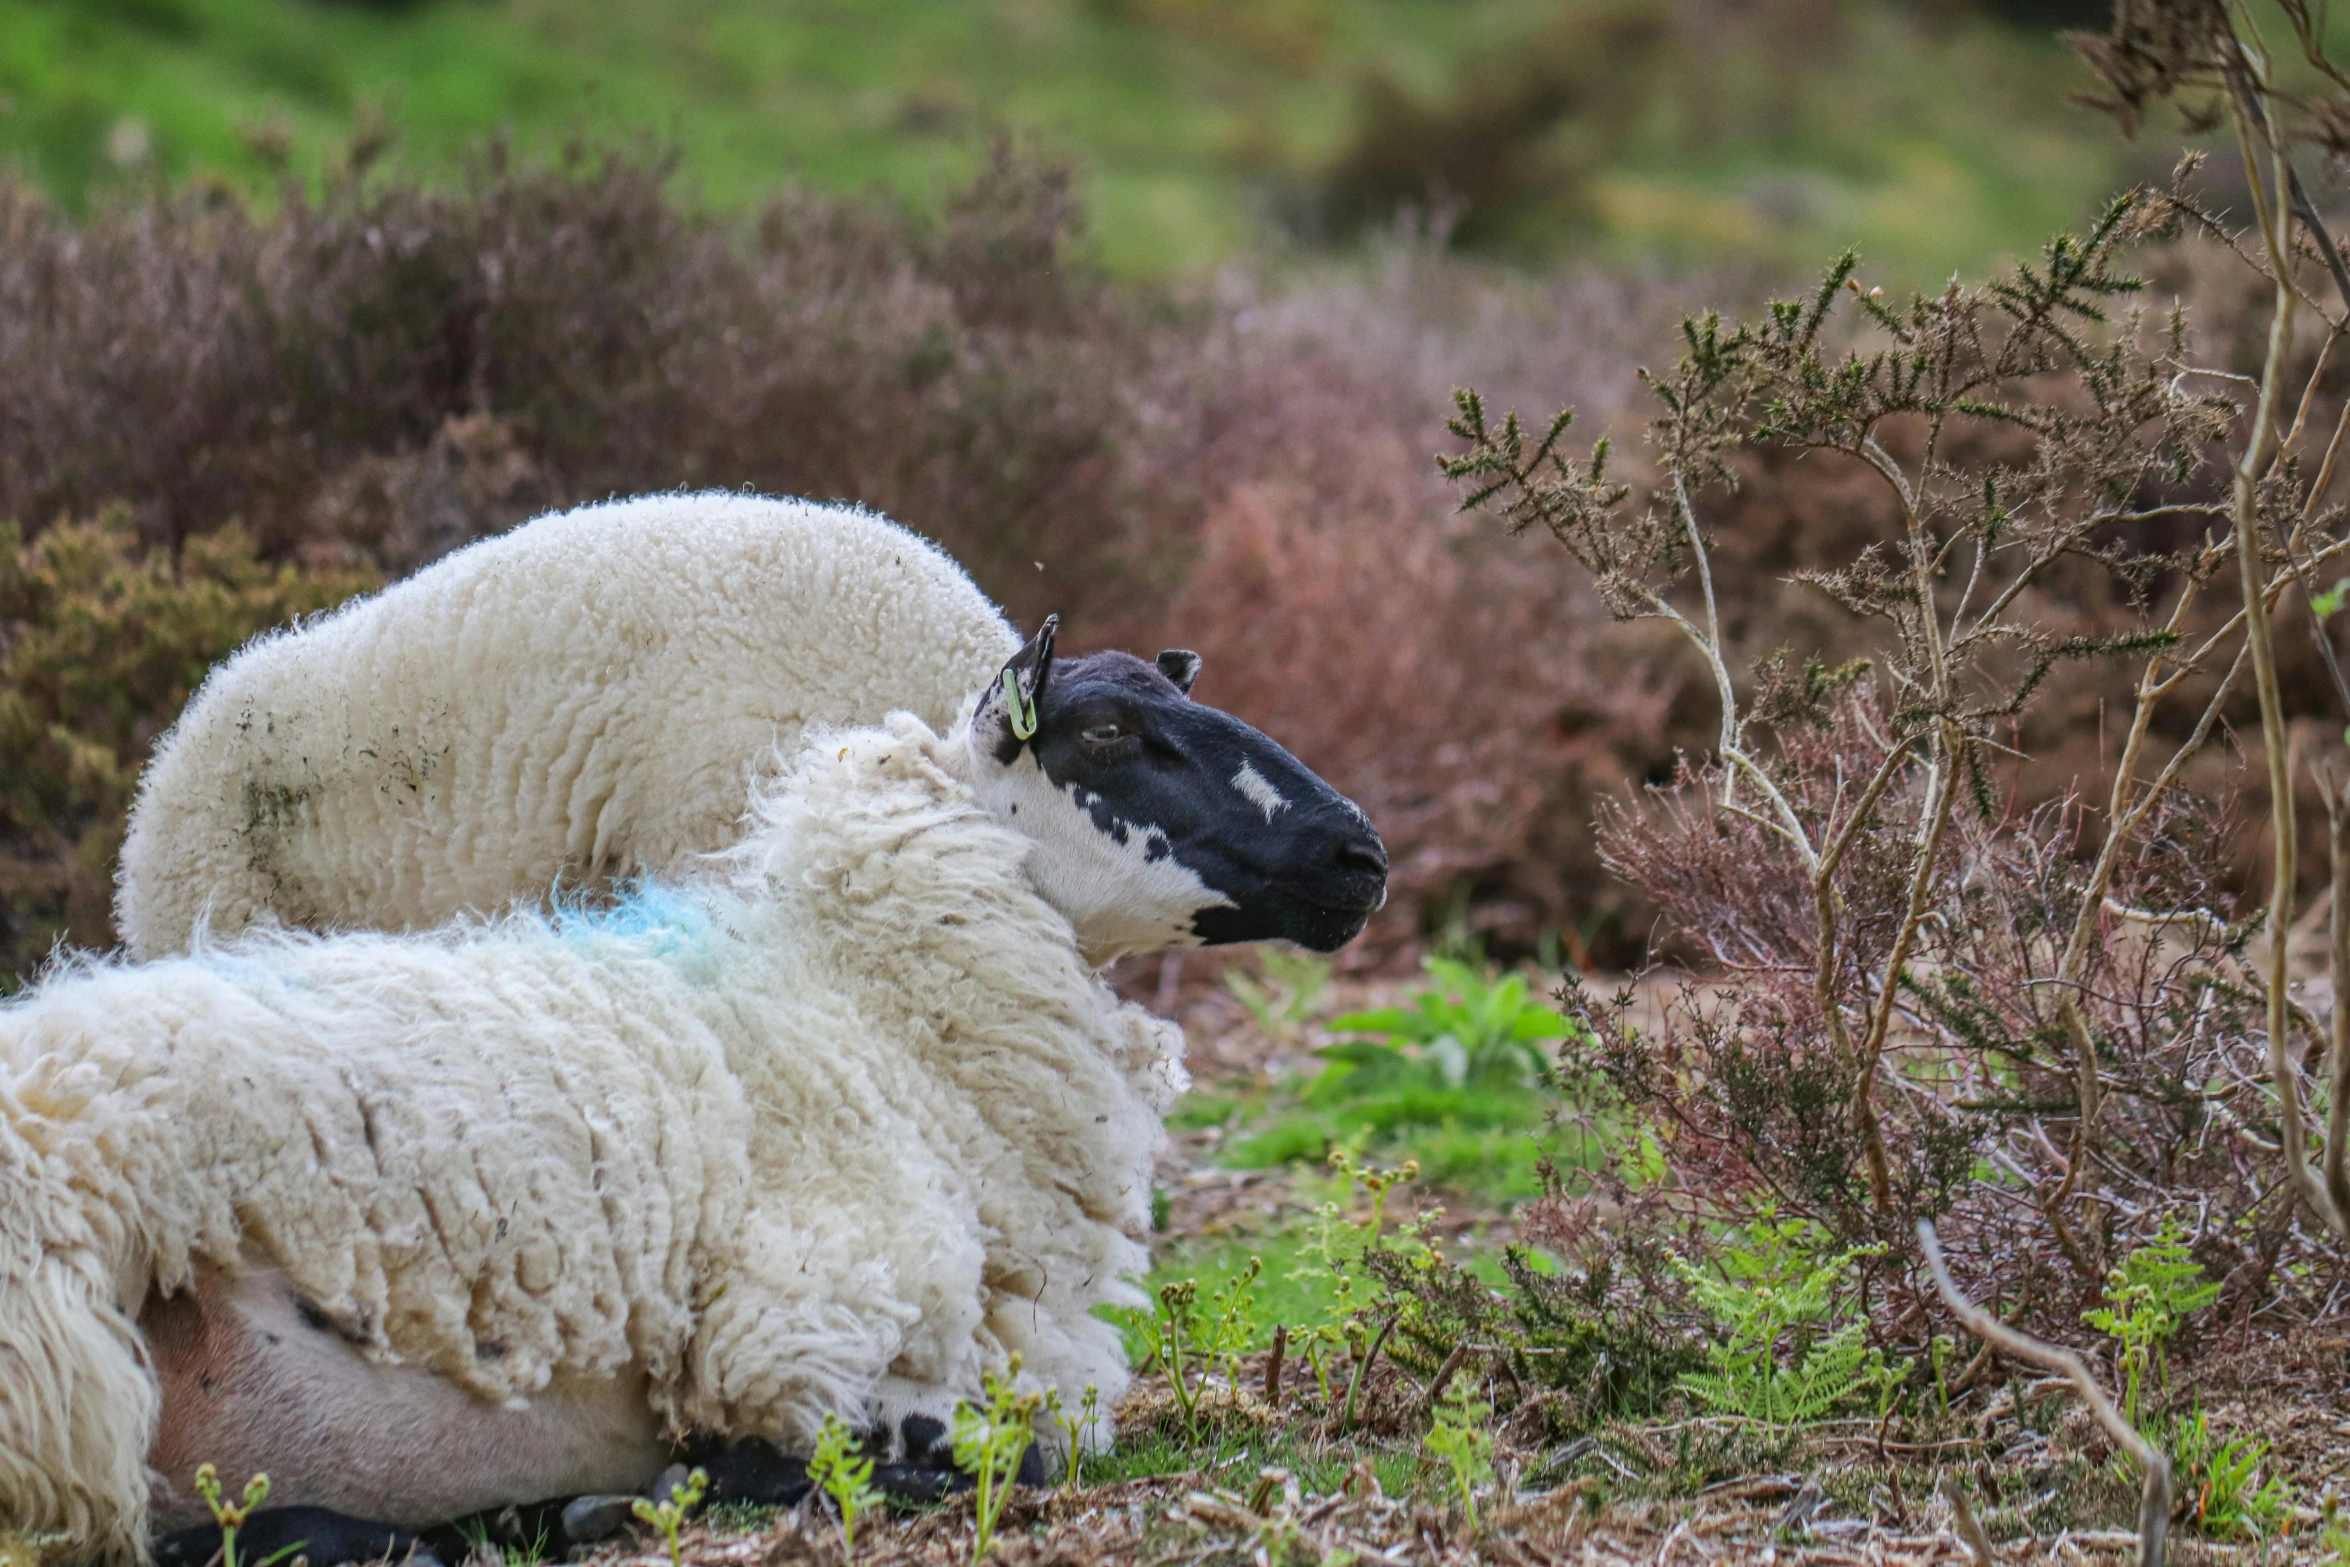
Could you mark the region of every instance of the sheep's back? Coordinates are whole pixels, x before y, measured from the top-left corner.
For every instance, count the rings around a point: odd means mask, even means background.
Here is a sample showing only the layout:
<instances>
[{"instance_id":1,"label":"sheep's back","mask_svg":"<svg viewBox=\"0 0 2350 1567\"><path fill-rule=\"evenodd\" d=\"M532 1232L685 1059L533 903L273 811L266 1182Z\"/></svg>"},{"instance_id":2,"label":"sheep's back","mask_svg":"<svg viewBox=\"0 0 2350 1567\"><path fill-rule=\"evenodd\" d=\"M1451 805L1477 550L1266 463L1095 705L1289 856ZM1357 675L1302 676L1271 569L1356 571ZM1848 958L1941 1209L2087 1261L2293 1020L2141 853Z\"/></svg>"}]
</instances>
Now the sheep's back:
<instances>
[{"instance_id":1,"label":"sheep's back","mask_svg":"<svg viewBox=\"0 0 2350 1567\"><path fill-rule=\"evenodd\" d=\"M543 518L473 547L333 616L253 644L215 672L161 745L145 776L124 851L116 917L127 946L141 957L186 949L200 920L224 934L264 917L307 928L418 928L574 883L593 887L641 869L673 875L733 840L754 765L812 723L868 723L901 708L942 729L1017 644L1009 626L954 563L916 536L864 511L729 494L676 494L605 504Z\"/></svg>"}]
</instances>

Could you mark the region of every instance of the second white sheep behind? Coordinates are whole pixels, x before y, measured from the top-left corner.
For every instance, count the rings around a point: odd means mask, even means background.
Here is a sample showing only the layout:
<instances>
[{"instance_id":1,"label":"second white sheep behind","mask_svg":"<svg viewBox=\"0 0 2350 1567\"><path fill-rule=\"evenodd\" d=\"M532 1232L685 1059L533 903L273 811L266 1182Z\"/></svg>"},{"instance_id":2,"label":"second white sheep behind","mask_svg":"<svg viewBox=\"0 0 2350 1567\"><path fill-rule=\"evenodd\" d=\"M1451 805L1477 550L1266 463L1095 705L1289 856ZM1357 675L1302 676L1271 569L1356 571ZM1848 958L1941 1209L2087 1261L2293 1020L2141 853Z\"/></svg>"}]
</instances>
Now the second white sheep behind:
<instances>
[{"instance_id":1,"label":"second white sheep behind","mask_svg":"<svg viewBox=\"0 0 2350 1567\"><path fill-rule=\"evenodd\" d=\"M1020 642L1002 616L952 560L913 533L865 510L723 492L666 494L579 508L521 525L322 619L258 640L216 669L163 740L142 779L119 870L116 925L132 955L145 959L189 948L200 925L223 937L263 918L307 928L419 928L571 884L592 887L641 871L672 876L735 839L755 760L791 748L810 724L871 723L904 709L939 731Z\"/></svg>"}]
</instances>

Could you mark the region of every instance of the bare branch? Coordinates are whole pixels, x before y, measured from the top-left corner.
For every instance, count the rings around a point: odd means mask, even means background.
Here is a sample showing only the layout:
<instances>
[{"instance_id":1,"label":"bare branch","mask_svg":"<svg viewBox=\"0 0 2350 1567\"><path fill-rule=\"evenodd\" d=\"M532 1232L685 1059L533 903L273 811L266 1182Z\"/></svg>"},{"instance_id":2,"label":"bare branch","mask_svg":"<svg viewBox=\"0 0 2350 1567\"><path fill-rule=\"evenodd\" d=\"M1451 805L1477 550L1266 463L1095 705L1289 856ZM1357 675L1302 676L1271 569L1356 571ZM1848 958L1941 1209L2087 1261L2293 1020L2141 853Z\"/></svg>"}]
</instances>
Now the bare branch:
<instances>
[{"instance_id":1,"label":"bare branch","mask_svg":"<svg viewBox=\"0 0 2350 1567\"><path fill-rule=\"evenodd\" d=\"M1967 1298L1950 1276L1932 1221L1920 1219L1916 1230L1940 1297L1965 1327L1988 1345L2012 1359L2061 1376L2071 1383L2114 1444L2130 1453L2143 1473L2143 1489L2139 1526L2141 1567L2160 1567L2164 1560L2172 1491L2171 1461L2123 1417L2076 1352L2035 1338L2002 1321Z\"/></svg>"}]
</instances>

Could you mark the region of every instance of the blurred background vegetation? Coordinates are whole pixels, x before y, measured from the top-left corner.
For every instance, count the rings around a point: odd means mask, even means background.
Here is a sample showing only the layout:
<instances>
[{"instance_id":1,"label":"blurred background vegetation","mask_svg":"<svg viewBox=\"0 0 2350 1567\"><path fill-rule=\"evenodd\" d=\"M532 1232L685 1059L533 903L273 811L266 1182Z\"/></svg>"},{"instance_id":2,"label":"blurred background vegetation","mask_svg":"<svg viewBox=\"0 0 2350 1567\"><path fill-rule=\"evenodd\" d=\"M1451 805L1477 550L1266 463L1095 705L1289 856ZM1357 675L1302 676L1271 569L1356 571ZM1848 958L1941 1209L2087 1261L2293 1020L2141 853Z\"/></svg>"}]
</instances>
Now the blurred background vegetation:
<instances>
[{"instance_id":1,"label":"blurred background vegetation","mask_svg":"<svg viewBox=\"0 0 2350 1567\"><path fill-rule=\"evenodd\" d=\"M2098 0L665 0L0 0L0 527L0 850L0 991L60 941L105 947L111 866L136 770L206 667L249 635L548 509L652 488L740 486L869 504L942 541L1017 618L1059 611L1079 643L1195 646L1208 656L1203 696L1264 726L1371 809L1395 853L1397 896L1345 965L1404 972L1429 949L1618 966L1649 956L1652 907L1601 864L1590 826L1596 804L1666 778L1715 723L1711 681L1656 624L1617 627L1543 546L1464 517L1430 460L1455 386L1636 435L1642 364L1669 361L1677 314L1698 299L1736 309L1857 244L1865 282L1893 289L1982 274L2087 218L2117 185L2167 173L2184 133L2174 122L2127 137L2070 97L2089 81L2057 34L2102 20ZM1878 528L1882 498L1853 473L1757 451L1722 504L1724 592L1741 657L1840 643L1797 574ZM2190 244L2148 258L2157 295L2193 303L2213 362L2256 363L2255 293ZM2083 675L2046 704L2015 785L2031 801L2098 773L2107 689Z\"/></svg>"},{"instance_id":2,"label":"blurred background vegetation","mask_svg":"<svg viewBox=\"0 0 2350 1567\"><path fill-rule=\"evenodd\" d=\"M284 169L317 186L354 132L393 131L392 167L444 178L488 135L541 155L574 137L634 139L676 149L688 195L722 210L748 210L790 177L827 190L882 188L929 207L972 176L990 130L1026 130L1080 167L1102 259L1123 276L1182 275L1271 246L1319 247L1390 219L1399 203L1456 212L1462 241L1523 260L1573 253L1785 268L1856 243L1897 281L1923 283L2034 247L2126 177L2165 168L2170 147L2131 149L2066 96L2082 79L2054 31L2101 21L2097 0L964 0L102 0L0 0L0 152L71 208L158 180L215 179L268 197Z\"/></svg>"}]
</instances>

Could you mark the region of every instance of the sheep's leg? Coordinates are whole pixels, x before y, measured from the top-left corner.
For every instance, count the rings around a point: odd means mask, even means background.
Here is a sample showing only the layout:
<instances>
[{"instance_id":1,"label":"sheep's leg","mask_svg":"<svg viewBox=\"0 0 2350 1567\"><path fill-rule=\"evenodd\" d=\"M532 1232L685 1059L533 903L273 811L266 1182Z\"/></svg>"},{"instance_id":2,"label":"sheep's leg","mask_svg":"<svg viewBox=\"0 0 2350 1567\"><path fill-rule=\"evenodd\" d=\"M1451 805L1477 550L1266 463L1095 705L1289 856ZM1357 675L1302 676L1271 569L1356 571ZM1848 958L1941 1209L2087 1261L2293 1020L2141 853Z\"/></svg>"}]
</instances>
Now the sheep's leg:
<instances>
[{"instance_id":1,"label":"sheep's leg","mask_svg":"<svg viewBox=\"0 0 2350 1567\"><path fill-rule=\"evenodd\" d=\"M973 1478L955 1463L950 1425L958 1397L947 1389L892 1375L884 1380L868 1410L862 1446L876 1461L872 1484L895 1502L928 1503L973 1485ZM795 1506L812 1486L805 1460L762 1438L730 1442L704 1437L690 1441L678 1456L681 1462L703 1468L710 1478L709 1501ZM1017 1478L1022 1484L1043 1485L1049 1476L1041 1446L1032 1446L1023 1458Z\"/></svg>"},{"instance_id":2,"label":"sheep's leg","mask_svg":"<svg viewBox=\"0 0 2350 1567\"><path fill-rule=\"evenodd\" d=\"M785 1452L778 1444L762 1439L728 1442L705 1436L691 1439L678 1455L681 1462L704 1470L709 1477L709 1502L785 1506L796 1505L808 1492L812 1485L805 1460Z\"/></svg>"},{"instance_id":3,"label":"sheep's leg","mask_svg":"<svg viewBox=\"0 0 2350 1567\"><path fill-rule=\"evenodd\" d=\"M260 1508L236 1532L239 1563L290 1561L298 1555L314 1567L331 1567L389 1559L416 1567L439 1567L439 1558L412 1533L393 1525L361 1520L320 1507ZM210 1523L159 1537L152 1545L153 1567L205 1567L221 1554L222 1532Z\"/></svg>"},{"instance_id":4,"label":"sheep's leg","mask_svg":"<svg viewBox=\"0 0 2350 1567\"><path fill-rule=\"evenodd\" d=\"M150 1301L140 1320L163 1390L162 1415L148 1461L160 1478L154 1499L155 1523L163 1531L192 1526L207 1516L187 1484L199 1464L213 1463L233 1495L254 1472L270 1474L272 1502L386 1520L412 1529L515 1503L578 1493L643 1490L662 1470L670 1455L640 1381L626 1378L554 1385L519 1409L491 1404L421 1367L372 1363L276 1269L256 1268L232 1277L207 1270L180 1296Z\"/></svg>"}]
</instances>

